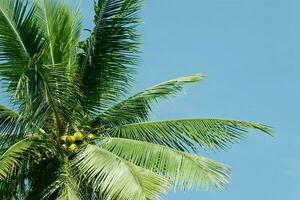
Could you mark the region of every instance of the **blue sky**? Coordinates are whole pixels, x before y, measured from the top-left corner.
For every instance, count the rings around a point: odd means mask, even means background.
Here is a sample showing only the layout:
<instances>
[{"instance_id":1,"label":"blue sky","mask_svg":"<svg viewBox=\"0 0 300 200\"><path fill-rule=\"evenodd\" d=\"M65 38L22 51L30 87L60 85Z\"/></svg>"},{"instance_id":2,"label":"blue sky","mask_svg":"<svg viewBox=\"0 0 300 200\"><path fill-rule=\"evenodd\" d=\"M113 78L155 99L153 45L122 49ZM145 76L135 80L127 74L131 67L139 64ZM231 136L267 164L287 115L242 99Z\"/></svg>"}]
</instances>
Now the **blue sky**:
<instances>
[{"instance_id":1,"label":"blue sky","mask_svg":"<svg viewBox=\"0 0 300 200\"><path fill-rule=\"evenodd\" d=\"M247 120L261 122L271 125L276 130L276 138L271 138L254 131L244 141L234 145L228 152L206 153L205 155L231 165L233 170L230 184L225 191L215 191L201 192L191 191L170 193L163 198L167 200L196 200L200 199L213 200L298 200L300 195L300 156L299 152L300 130L300 86L300 58L298 54L300 50L300 2L288 0L186 0L182 1L170 0L145 0L142 12L143 23L140 27L143 38L143 46L135 90L140 90L153 84L179 76L199 72L207 73L207 78L200 84L187 87L183 96L168 102L164 102L155 108L153 119L161 119L192 117L216 117ZM86 27L91 26L92 10L92 0L82 3Z\"/></svg>"},{"instance_id":2,"label":"blue sky","mask_svg":"<svg viewBox=\"0 0 300 200\"><path fill-rule=\"evenodd\" d=\"M155 108L153 118L158 120L190 117L209 117L239 119L260 122L271 125L275 129L276 137L272 138L255 131L250 134L244 141L234 145L226 152L205 153L205 155L228 164L232 166L232 174L230 183L224 191L215 190L206 192L187 191L175 193L171 192L163 198L167 200L196 200L200 199L213 200L298 200L300 195L300 156L299 152L300 130L300 77L300 58L298 54L300 50L300 1L294 0L159 0L145 0L142 12L143 23L140 27L143 44L140 64L138 68L135 91L137 91L162 81L184 75L200 72L207 74L207 78L199 84L186 87L185 94L169 101L165 101ZM91 27L93 14L92 5L92 0L82 0L82 7L85 28Z\"/></svg>"}]
</instances>

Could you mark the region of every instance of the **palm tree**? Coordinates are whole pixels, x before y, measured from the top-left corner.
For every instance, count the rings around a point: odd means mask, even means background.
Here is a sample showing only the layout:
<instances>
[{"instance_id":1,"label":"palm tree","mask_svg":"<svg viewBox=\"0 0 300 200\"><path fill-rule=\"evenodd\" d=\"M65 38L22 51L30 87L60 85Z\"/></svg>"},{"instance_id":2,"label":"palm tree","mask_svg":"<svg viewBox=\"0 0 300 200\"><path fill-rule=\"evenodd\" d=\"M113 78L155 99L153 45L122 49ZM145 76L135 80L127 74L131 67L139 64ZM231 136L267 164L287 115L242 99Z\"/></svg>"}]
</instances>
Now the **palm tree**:
<instances>
[{"instance_id":1,"label":"palm tree","mask_svg":"<svg viewBox=\"0 0 300 200\"><path fill-rule=\"evenodd\" d=\"M0 106L0 193L1 199L57 199L150 200L159 199L168 187L187 189L223 188L228 183L229 167L213 160L198 155L199 148L210 150L222 150L244 137L249 129L256 129L271 135L270 128L262 124L242 121L222 119L181 119L161 121L148 121L152 106L159 100L171 97L182 91L183 85L203 80L203 75L197 74L181 77L158 84L129 97L128 91L133 82L133 77L138 60L139 36L136 27L140 21L137 14L141 7L141 0L99 0L94 3L95 13L95 26L84 41L80 41L81 21L78 9L71 9L60 0L38 0L31 2L24 0L0 0L0 70L1 84L10 98L8 107Z\"/></svg>"}]
</instances>

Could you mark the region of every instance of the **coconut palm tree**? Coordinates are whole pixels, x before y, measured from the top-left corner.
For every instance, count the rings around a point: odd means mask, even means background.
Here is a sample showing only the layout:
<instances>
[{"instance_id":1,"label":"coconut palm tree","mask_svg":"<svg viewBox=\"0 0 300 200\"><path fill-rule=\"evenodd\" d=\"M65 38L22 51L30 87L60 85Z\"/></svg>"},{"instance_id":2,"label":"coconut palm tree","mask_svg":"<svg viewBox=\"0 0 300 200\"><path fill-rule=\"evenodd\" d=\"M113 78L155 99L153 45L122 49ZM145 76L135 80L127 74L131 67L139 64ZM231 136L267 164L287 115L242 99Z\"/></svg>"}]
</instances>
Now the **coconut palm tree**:
<instances>
[{"instance_id":1,"label":"coconut palm tree","mask_svg":"<svg viewBox=\"0 0 300 200\"><path fill-rule=\"evenodd\" d=\"M149 121L152 105L161 99L172 97L181 91L185 84L195 83L203 79L203 75L197 74L176 78L153 86L132 96L128 95L137 63L140 41L136 27L140 21L137 14L141 7L141 0L99 0L94 3L95 17L95 27L89 31L89 35L85 40L81 40L81 19L78 8L72 10L60 0L38 0L31 2L24 0L0 0L0 69L1 85L10 99L8 107L0 105L0 199L55 199L152 200L157 199L170 187L183 190L190 189L222 188L228 183L229 167L221 163L198 155L200 147L207 150L221 150L240 140L251 129L256 129L271 135L270 128L262 124L235 120L219 119L180 119L160 121Z\"/></svg>"}]
</instances>

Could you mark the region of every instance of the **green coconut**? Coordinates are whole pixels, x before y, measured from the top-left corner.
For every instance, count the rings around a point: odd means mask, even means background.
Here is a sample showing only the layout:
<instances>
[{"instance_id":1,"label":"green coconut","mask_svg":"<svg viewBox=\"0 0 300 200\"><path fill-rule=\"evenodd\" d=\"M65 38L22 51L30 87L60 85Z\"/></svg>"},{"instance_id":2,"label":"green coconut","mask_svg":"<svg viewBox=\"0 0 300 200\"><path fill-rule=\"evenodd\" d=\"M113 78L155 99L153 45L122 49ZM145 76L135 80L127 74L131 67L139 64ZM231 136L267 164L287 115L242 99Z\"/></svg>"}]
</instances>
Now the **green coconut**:
<instances>
[{"instance_id":1,"label":"green coconut","mask_svg":"<svg viewBox=\"0 0 300 200\"><path fill-rule=\"evenodd\" d=\"M88 140L92 140L96 138L94 134L88 134L87 138Z\"/></svg>"},{"instance_id":2,"label":"green coconut","mask_svg":"<svg viewBox=\"0 0 300 200\"><path fill-rule=\"evenodd\" d=\"M68 136L66 139L67 143L69 144L73 144L76 140L77 139L73 136Z\"/></svg>"},{"instance_id":3,"label":"green coconut","mask_svg":"<svg viewBox=\"0 0 300 200\"><path fill-rule=\"evenodd\" d=\"M68 136L67 135L63 135L62 137L61 135L61 141L66 142L66 140Z\"/></svg>"},{"instance_id":4,"label":"green coconut","mask_svg":"<svg viewBox=\"0 0 300 200\"><path fill-rule=\"evenodd\" d=\"M79 132L74 132L76 133L72 136L74 136L76 141L80 141L83 140L83 136L84 137L82 133L78 131Z\"/></svg>"},{"instance_id":5,"label":"green coconut","mask_svg":"<svg viewBox=\"0 0 300 200\"><path fill-rule=\"evenodd\" d=\"M77 151L78 148L76 144L71 144L68 148L68 149L70 152L74 152Z\"/></svg>"}]
</instances>

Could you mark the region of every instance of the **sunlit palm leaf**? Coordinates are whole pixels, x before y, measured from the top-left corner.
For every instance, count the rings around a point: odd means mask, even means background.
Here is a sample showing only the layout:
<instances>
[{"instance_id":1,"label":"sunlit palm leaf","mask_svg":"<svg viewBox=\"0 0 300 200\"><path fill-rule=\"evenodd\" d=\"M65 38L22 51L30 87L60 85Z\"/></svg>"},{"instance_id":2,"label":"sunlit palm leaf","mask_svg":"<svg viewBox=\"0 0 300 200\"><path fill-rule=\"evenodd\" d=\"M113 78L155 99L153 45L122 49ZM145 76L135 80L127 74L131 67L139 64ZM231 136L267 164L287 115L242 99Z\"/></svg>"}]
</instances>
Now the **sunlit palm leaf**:
<instances>
[{"instance_id":1,"label":"sunlit palm leaf","mask_svg":"<svg viewBox=\"0 0 300 200\"><path fill-rule=\"evenodd\" d=\"M145 141L153 143L160 144L181 150L189 150L189 148L196 150L198 145L205 148L212 149L226 149L231 144L242 139L249 130L250 129L257 129L267 134L271 134L271 130L268 126L261 124L243 121L220 119L183 119L181 120L172 120L152 122L136 123L118 127L109 129L107 133L112 136Z\"/></svg>"},{"instance_id":2,"label":"sunlit palm leaf","mask_svg":"<svg viewBox=\"0 0 300 200\"><path fill-rule=\"evenodd\" d=\"M88 179L93 184L94 190L98 191L102 195L107 199L138 200L159 199L159 195L164 192L169 183L162 177L126 161L112 153L109 152L99 147L92 145L88 145L85 150L74 159L74 166L77 173L84 179Z\"/></svg>"},{"instance_id":3,"label":"sunlit palm leaf","mask_svg":"<svg viewBox=\"0 0 300 200\"><path fill-rule=\"evenodd\" d=\"M203 157L190 154L175 150L164 146L130 139L118 138L105 138L100 141L99 145L104 148L129 161L137 165L163 175L167 177L173 183L174 187L178 186L184 189L197 188L195 189L214 187L223 188L226 183L227 185L229 171L229 167L220 163Z\"/></svg>"},{"instance_id":4,"label":"sunlit palm leaf","mask_svg":"<svg viewBox=\"0 0 300 200\"><path fill-rule=\"evenodd\" d=\"M151 104L162 98L167 98L176 94L182 91L184 84L193 83L197 82L203 79L205 75L199 74L192 74L194 75L180 77L175 79L160 83L145 90L115 105L102 113L92 121L91 126L96 127L97 125L108 126L120 125L125 124L144 121L148 119L151 109Z\"/></svg>"}]
</instances>

